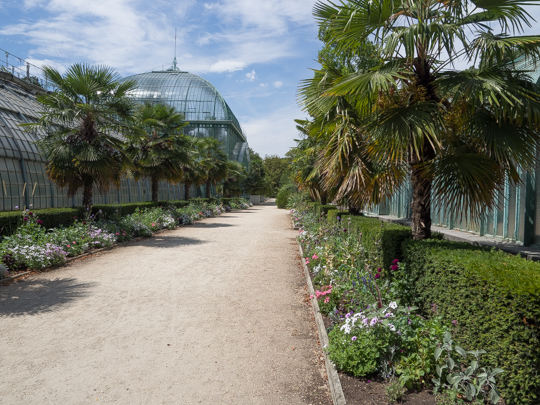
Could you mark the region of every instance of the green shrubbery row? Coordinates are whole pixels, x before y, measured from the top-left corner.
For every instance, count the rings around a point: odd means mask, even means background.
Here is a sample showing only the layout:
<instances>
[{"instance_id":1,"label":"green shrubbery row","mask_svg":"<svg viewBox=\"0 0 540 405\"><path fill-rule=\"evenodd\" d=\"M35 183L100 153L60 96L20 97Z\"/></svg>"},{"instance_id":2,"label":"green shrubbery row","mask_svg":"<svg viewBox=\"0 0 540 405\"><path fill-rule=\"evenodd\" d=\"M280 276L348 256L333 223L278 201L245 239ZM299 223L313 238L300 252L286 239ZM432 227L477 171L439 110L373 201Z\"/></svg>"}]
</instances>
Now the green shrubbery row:
<instances>
[{"instance_id":1,"label":"green shrubbery row","mask_svg":"<svg viewBox=\"0 0 540 405\"><path fill-rule=\"evenodd\" d=\"M406 276L413 287L411 298L421 309L425 317L439 315L458 326L455 341L462 346L486 349L485 364L504 369L499 386L508 404L537 404L540 397L540 264L499 251L484 249L467 244L442 240L442 235L436 233L433 240L413 241L410 228L401 225L383 222L375 218L350 215L333 207L310 202L311 207L319 217L322 212L328 213L329 222L338 224L337 217L341 217L339 225L350 232L358 232L372 265L387 268L395 258L407 264Z\"/></svg>"},{"instance_id":2,"label":"green shrubbery row","mask_svg":"<svg viewBox=\"0 0 540 405\"><path fill-rule=\"evenodd\" d=\"M119 204L108 204L96 205L92 207L92 213L101 215L104 219L116 214L122 216L133 214L138 209L150 208L171 205L177 208L182 208L188 206L191 202L199 205L207 203L211 204L220 203L228 206L232 202L239 204L242 198L193 198L188 201L184 200L170 201L146 202ZM43 227L47 228L54 228L62 226L66 227L72 225L78 217L80 220L85 214L83 206L76 208L58 208L40 209L33 211L43 223ZM7 236L11 235L21 224L21 215L22 211L9 211L5 212L0 212L0 235Z\"/></svg>"}]
</instances>

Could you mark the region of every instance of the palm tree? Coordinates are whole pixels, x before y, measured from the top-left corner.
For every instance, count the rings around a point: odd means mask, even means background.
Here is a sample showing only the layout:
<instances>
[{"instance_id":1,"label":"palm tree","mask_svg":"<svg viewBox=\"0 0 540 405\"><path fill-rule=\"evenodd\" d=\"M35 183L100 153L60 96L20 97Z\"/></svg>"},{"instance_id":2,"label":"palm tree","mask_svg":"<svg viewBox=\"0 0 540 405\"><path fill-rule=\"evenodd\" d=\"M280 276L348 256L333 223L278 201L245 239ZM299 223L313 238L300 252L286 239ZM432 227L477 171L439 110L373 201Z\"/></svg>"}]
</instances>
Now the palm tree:
<instances>
[{"instance_id":1,"label":"palm tree","mask_svg":"<svg viewBox=\"0 0 540 405\"><path fill-rule=\"evenodd\" d=\"M205 183L207 178L206 175L205 168L202 163L204 159L204 147L203 138L198 138L192 137L189 139L190 143L188 148L189 154L189 163L182 165L183 176L182 180L184 187L184 196L185 200L189 200L191 197L190 192L192 186L199 186Z\"/></svg>"},{"instance_id":2,"label":"palm tree","mask_svg":"<svg viewBox=\"0 0 540 405\"><path fill-rule=\"evenodd\" d=\"M356 71L337 79L325 92L330 96L353 96L364 103L359 113L360 123L357 131L365 140L366 146L361 147L371 161L407 168L413 190L412 211L412 232L415 239L429 238L431 234L431 213L432 199L437 204L446 204L454 213L467 212L477 216L497 203L495 196L507 177L512 184L520 183L519 168L530 171L535 165L535 152L540 144L540 136L536 126L540 120L540 91L526 72L517 70L513 62L517 57L530 58L536 61L540 55L540 36L512 36L522 32L532 19L523 8L522 4L540 4L540 1L499 0L495 1L385 0L354 0L342 5L316 3L314 14L338 49L351 50L372 37L380 63L374 68ZM461 71L454 70L458 60L474 67ZM494 32L493 25L499 26L499 33Z\"/></svg>"},{"instance_id":3,"label":"palm tree","mask_svg":"<svg viewBox=\"0 0 540 405\"><path fill-rule=\"evenodd\" d=\"M189 149L189 139L181 133L183 127L187 125L182 114L176 112L174 107L158 104L152 104L146 103L139 108L134 115L135 130L127 142L129 153L135 166L133 173L136 181L143 177L151 178L152 190L152 201L158 202L159 182L163 180L174 182L182 181L182 167L190 162Z\"/></svg>"},{"instance_id":4,"label":"palm tree","mask_svg":"<svg viewBox=\"0 0 540 405\"><path fill-rule=\"evenodd\" d=\"M226 197L239 196L242 191L242 182L246 177L246 171L244 166L240 163L236 161L229 160L227 163L227 177L223 181L223 195Z\"/></svg>"},{"instance_id":5,"label":"palm tree","mask_svg":"<svg viewBox=\"0 0 540 405\"><path fill-rule=\"evenodd\" d=\"M228 159L226 154L222 149L222 143L215 138L207 137L205 138L201 138L201 143L200 148L202 159L200 163L206 175L206 198L210 198L211 194L210 195L211 185L215 186L226 178L228 169L227 163Z\"/></svg>"},{"instance_id":6,"label":"palm tree","mask_svg":"<svg viewBox=\"0 0 540 405\"><path fill-rule=\"evenodd\" d=\"M41 128L47 134L36 143L47 162L47 172L50 179L60 187L67 187L68 195L73 196L78 190L83 189L83 205L89 208L92 204L92 196L94 185L101 191L106 192L112 184L119 187L121 176L129 162L123 149L122 141L119 135L126 127L124 121L130 117L135 105L126 95L136 87L135 81L119 81L120 77L113 69L105 66L92 66L84 64L74 64L63 75L51 67L44 67L45 76L56 88L55 92L41 94L37 98L44 109L38 122L26 125L31 129Z\"/></svg>"}]
</instances>

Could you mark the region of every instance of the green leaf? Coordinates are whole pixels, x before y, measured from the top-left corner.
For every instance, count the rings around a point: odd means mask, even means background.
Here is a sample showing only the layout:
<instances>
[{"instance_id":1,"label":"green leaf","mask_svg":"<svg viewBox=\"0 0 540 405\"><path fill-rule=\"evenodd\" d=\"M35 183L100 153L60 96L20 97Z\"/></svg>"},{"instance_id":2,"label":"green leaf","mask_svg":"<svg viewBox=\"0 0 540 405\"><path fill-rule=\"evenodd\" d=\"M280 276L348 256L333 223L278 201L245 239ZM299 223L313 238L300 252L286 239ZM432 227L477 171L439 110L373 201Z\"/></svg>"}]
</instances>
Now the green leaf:
<instances>
[{"instance_id":1,"label":"green leaf","mask_svg":"<svg viewBox=\"0 0 540 405\"><path fill-rule=\"evenodd\" d=\"M455 348L455 350L460 356L465 357L466 357L466 351L461 347L456 345Z\"/></svg>"},{"instance_id":2,"label":"green leaf","mask_svg":"<svg viewBox=\"0 0 540 405\"><path fill-rule=\"evenodd\" d=\"M492 387L492 388L489 395L490 400L493 404L497 404L501 398L496 388L497 387Z\"/></svg>"},{"instance_id":3,"label":"green leaf","mask_svg":"<svg viewBox=\"0 0 540 405\"><path fill-rule=\"evenodd\" d=\"M476 394L476 389L473 384L468 384L465 389L465 394L468 400L471 401L475 398Z\"/></svg>"},{"instance_id":4,"label":"green leaf","mask_svg":"<svg viewBox=\"0 0 540 405\"><path fill-rule=\"evenodd\" d=\"M443 350L443 348L442 347L438 347L435 349L434 356L436 360L438 360Z\"/></svg>"}]
</instances>

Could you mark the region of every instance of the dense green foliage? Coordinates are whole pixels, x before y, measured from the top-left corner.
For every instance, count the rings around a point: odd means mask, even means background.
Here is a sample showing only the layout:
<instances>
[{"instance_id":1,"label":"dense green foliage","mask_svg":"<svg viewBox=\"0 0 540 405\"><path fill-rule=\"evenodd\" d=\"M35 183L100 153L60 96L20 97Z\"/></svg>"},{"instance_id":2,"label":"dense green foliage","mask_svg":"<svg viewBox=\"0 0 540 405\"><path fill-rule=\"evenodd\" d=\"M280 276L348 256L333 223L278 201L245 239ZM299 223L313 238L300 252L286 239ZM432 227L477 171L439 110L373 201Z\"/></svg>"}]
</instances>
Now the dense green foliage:
<instances>
[{"instance_id":1,"label":"dense green foliage","mask_svg":"<svg viewBox=\"0 0 540 405\"><path fill-rule=\"evenodd\" d=\"M501 377L501 390L507 402L513 404L537 404L540 397L540 324L540 264L498 251L489 251L463 243L430 240L419 242L405 242L404 259L414 287L413 295L426 316L433 313L433 307L447 321L456 323L455 340L461 345L467 347L480 347L487 351L484 360L490 365L500 367L506 371Z\"/></svg>"},{"instance_id":2,"label":"dense green foliage","mask_svg":"<svg viewBox=\"0 0 540 405\"><path fill-rule=\"evenodd\" d=\"M281 188L277 194L276 200L276 204L278 208L287 208L288 203L290 196L294 193L295 189L296 188L292 185L286 185Z\"/></svg>"},{"instance_id":3,"label":"dense green foliage","mask_svg":"<svg viewBox=\"0 0 540 405\"><path fill-rule=\"evenodd\" d=\"M329 223L333 224L337 223L339 217L340 221L343 216L347 216L350 215L348 211L343 211L339 210L335 209L337 210L332 210L328 212L327 219Z\"/></svg>"},{"instance_id":4,"label":"dense green foliage","mask_svg":"<svg viewBox=\"0 0 540 405\"><path fill-rule=\"evenodd\" d=\"M269 197L276 197L278 192L282 186L289 182L288 176L290 168L291 159L287 157L283 158L276 155L266 155L263 160L263 165L269 188Z\"/></svg>"},{"instance_id":5,"label":"dense green foliage","mask_svg":"<svg viewBox=\"0 0 540 405\"><path fill-rule=\"evenodd\" d=\"M37 215L38 214L45 228L51 228L61 226L68 226L74 223L76 217L81 215L82 210L75 208L53 208L49 209L34 210ZM0 212L0 235L4 236L13 234L17 228L22 224L22 219L21 215L22 211L11 211L7 212Z\"/></svg>"}]
</instances>

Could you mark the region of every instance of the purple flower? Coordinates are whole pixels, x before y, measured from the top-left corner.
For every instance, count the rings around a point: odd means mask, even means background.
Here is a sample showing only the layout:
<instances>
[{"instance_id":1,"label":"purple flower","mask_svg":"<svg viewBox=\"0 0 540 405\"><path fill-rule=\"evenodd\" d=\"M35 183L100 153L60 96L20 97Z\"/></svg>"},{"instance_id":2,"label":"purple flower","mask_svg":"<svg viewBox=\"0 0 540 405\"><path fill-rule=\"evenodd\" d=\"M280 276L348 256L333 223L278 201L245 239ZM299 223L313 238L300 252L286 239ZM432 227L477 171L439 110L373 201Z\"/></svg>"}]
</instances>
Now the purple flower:
<instances>
[{"instance_id":1,"label":"purple flower","mask_svg":"<svg viewBox=\"0 0 540 405\"><path fill-rule=\"evenodd\" d=\"M378 273L375 275L375 279L381 278L379 277L381 276L380 273Z\"/></svg>"},{"instance_id":2,"label":"purple flower","mask_svg":"<svg viewBox=\"0 0 540 405\"><path fill-rule=\"evenodd\" d=\"M29 219L26 215L23 219L25 221L27 221Z\"/></svg>"},{"instance_id":3,"label":"purple flower","mask_svg":"<svg viewBox=\"0 0 540 405\"><path fill-rule=\"evenodd\" d=\"M19 209L19 206L16 206L13 208L18 209Z\"/></svg>"},{"instance_id":4,"label":"purple flower","mask_svg":"<svg viewBox=\"0 0 540 405\"><path fill-rule=\"evenodd\" d=\"M43 225L43 222L42 221L38 219L37 222L38 225Z\"/></svg>"},{"instance_id":5,"label":"purple flower","mask_svg":"<svg viewBox=\"0 0 540 405\"><path fill-rule=\"evenodd\" d=\"M399 263L399 260L398 259L394 259L392 263L395 265L395 264Z\"/></svg>"},{"instance_id":6,"label":"purple flower","mask_svg":"<svg viewBox=\"0 0 540 405\"><path fill-rule=\"evenodd\" d=\"M395 264L391 266L391 270L395 271L398 270L399 266L396 264Z\"/></svg>"},{"instance_id":7,"label":"purple flower","mask_svg":"<svg viewBox=\"0 0 540 405\"><path fill-rule=\"evenodd\" d=\"M346 230L344 227L343 232L347 232L347 228Z\"/></svg>"},{"instance_id":8,"label":"purple flower","mask_svg":"<svg viewBox=\"0 0 540 405\"><path fill-rule=\"evenodd\" d=\"M355 337L354 335L351 339L352 341L356 341L357 339L356 335Z\"/></svg>"},{"instance_id":9,"label":"purple flower","mask_svg":"<svg viewBox=\"0 0 540 405\"><path fill-rule=\"evenodd\" d=\"M452 324L456 325L457 324L457 320L454 320L453 319Z\"/></svg>"},{"instance_id":10,"label":"purple flower","mask_svg":"<svg viewBox=\"0 0 540 405\"><path fill-rule=\"evenodd\" d=\"M380 268L378 268L377 271L379 273L383 270Z\"/></svg>"}]
</instances>

